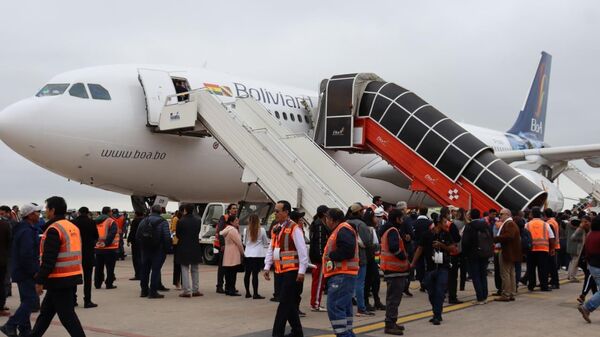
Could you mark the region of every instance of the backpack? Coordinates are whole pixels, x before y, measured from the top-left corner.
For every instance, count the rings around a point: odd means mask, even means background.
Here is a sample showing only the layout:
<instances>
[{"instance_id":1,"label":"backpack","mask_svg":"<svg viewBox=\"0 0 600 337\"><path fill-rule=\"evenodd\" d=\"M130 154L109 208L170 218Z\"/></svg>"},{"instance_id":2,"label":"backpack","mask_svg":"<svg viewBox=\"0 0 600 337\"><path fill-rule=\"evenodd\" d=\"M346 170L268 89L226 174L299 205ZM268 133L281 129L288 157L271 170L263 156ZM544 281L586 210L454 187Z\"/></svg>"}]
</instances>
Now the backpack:
<instances>
[{"instance_id":1,"label":"backpack","mask_svg":"<svg viewBox=\"0 0 600 337\"><path fill-rule=\"evenodd\" d=\"M157 232L156 228L159 223L154 224L150 221L150 217L147 217L140 225L138 231L140 231L141 243L144 249L157 249L160 244L160 237Z\"/></svg>"},{"instance_id":2,"label":"backpack","mask_svg":"<svg viewBox=\"0 0 600 337\"><path fill-rule=\"evenodd\" d=\"M531 251L532 247L532 240L531 233L526 229L522 229L520 233L522 252L525 253Z\"/></svg>"},{"instance_id":3,"label":"backpack","mask_svg":"<svg viewBox=\"0 0 600 337\"><path fill-rule=\"evenodd\" d=\"M477 230L477 255L481 258L491 258L494 254L494 244L493 239L489 230L485 229L483 230Z\"/></svg>"}]
</instances>

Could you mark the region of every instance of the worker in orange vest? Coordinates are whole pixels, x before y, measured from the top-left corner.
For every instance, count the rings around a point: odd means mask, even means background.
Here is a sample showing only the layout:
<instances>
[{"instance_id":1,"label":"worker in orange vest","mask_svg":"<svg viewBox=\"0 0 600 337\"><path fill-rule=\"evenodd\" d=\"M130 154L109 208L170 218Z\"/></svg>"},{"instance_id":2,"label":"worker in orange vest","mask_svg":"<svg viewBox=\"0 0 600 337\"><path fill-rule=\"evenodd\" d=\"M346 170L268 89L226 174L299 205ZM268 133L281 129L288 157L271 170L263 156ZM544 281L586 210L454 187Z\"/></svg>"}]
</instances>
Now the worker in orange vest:
<instances>
[{"instance_id":1,"label":"worker in orange vest","mask_svg":"<svg viewBox=\"0 0 600 337\"><path fill-rule=\"evenodd\" d=\"M536 268L540 279L540 285L541 291L552 291L548 286L548 265L549 257L554 254L555 240L555 236L548 223L541 220L542 212L540 207L532 207L531 214L532 219L525 225L525 229L531 233L532 243L532 248L527 257L528 289L532 292L536 284Z\"/></svg>"},{"instance_id":2,"label":"worker in orange vest","mask_svg":"<svg viewBox=\"0 0 600 337\"><path fill-rule=\"evenodd\" d=\"M114 285L115 277L114 271L117 258L117 253L119 245L120 236L118 232L118 227L116 222L112 217L112 211L110 207L106 206L102 208L101 214L95 221L97 227L99 238L96 244L95 250L96 256L96 264L94 278L94 284L96 289L101 289L102 283L106 283L106 289L113 289L117 287ZM104 268L106 265L106 278L105 280Z\"/></svg>"},{"instance_id":3,"label":"worker in orange vest","mask_svg":"<svg viewBox=\"0 0 600 337\"><path fill-rule=\"evenodd\" d=\"M118 259L124 260L126 255L124 249L124 235L127 219L126 213L120 214L118 208L113 208L111 217L114 219L117 225L119 237L118 244L119 244L117 254Z\"/></svg>"},{"instance_id":4,"label":"worker in orange vest","mask_svg":"<svg viewBox=\"0 0 600 337\"><path fill-rule=\"evenodd\" d=\"M328 210L325 220L328 227L331 232L324 251L322 264L328 288L327 309L329 319L336 336L354 336L353 327L353 314L352 300L355 290L355 284L359 269L359 258L358 237L355 228L345 221L343 212L336 208Z\"/></svg>"},{"instance_id":5,"label":"worker in orange vest","mask_svg":"<svg viewBox=\"0 0 600 337\"><path fill-rule=\"evenodd\" d=\"M546 208L544 211L546 222L550 225L552 230L555 237L554 251L555 253L549 256L548 270L550 279L549 287L553 289L560 289L558 270L559 269L557 252L559 252L560 248L560 228L558 223L555 217L554 211L550 208Z\"/></svg>"},{"instance_id":6,"label":"worker in orange vest","mask_svg":"<svg viewBox=\"0 0 600 337\"><path fill-rule=\"evenodd\" d=\"M403 294L410 270L410 262L400 232L403 219L404 213L398 209L394 209L389 215L389 220L380 228L381 238L381 248L380 267L384 274L384 278L387 284L386 301L385 333L393 335L403 335L405 327L397 324L398 314L398 308L401 302Z\"/></svg>"},{"instance_id":7,"label":"worker in orange vest","mask_svg":"<svg viewBox=\"0 0 600 337\"><path fill-rule=\"evenodd\" d=\"M266 280L270 280L270 268L274 264L276 274L282 275L280 299L273 326L272 336L281 337L285 334L286 323L289 322L291 329L291 335L285 336L303 337L303 332L298 309L305 272L308 266L308 254L302 227L290 219L291 206L288 201L282 200L277 202L274 211L279 230L273 233L270 246L265 258L264 276Z\"/></svg>"},{"instance_id":8,"label":"worker in orange vest","mask_svg":"<svg viewBox=\"0 0 600 337\"><path fill-rule=\"evenodd\" d=\"M59 317L61 322L71 337L82 337L86 336L74 309L73 293L78 284L82 284L82 268L81 241L79 229L65 218L67 207L65 200L57 195L46 200L46 207L45 212L48 219L47 228L41 239L40 250L41 263L39 272L35 275L36 291L40 296L46 288L46 294L41 305L40 313L31 332L28 336L39 337L43 336L56 313Z\"/></svg>"}]
</instances>

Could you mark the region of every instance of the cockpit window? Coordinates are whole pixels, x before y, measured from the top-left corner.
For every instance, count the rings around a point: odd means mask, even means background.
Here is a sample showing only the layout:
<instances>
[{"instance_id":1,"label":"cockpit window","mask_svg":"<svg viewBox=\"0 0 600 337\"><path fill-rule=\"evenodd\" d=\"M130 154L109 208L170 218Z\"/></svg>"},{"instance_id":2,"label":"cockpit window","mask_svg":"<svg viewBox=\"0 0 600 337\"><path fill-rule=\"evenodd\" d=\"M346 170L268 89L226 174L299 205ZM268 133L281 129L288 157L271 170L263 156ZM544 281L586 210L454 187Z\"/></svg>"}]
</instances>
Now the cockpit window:
<instances>
[{"instance_id":1,"label":"cockpit window","mask_svg":"<svg viewBox=\"0 0 600 337\"><path fill-rule=\"evenodd\" d=\"M102 86L98 84L88 84L88 87L90 91L91 95L93 99L106 100L111 100L111 97L108 91Z\"/></svg>"},{"instance_id":2,"label":"cockpit window","mask_svg":"<svg viewBox=\"0 0 600 337\"><path fill-rule=\"evenodd\" d=\"M81 98L85 98L85 99L89 98L87 92L83 83L75 83L69 90L69 94L72 96Z\"/></svg>"},{"instance_id":3,"label":"cockpit window","mask_svg":"<svg viewBox=\"0 0 600 337\"><path fill-rule=\"evenodd\" d=\"M50 96L55 96L63 94L69 86L69 84L67 83L60 83L56 84L46 84L36 95L37 97Z\"/></svg>"}]
</instances>

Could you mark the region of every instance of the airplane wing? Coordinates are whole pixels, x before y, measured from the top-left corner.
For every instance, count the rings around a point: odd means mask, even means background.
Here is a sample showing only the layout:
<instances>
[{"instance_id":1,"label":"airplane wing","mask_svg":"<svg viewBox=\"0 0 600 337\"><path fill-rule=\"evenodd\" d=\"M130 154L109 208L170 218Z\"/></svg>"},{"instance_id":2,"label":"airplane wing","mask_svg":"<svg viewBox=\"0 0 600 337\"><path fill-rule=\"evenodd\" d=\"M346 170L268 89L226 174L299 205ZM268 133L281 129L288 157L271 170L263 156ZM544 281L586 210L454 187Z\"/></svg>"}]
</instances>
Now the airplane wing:
<instances>
[{"instance_id":1,"label":"airplane wing","mask_svg":"<svg viewBox=\"0 0 600 337\"><path fill-rule=\"evenodd\" d=\"M589 145L567 146L520 150L507 151L495 153L497 157L504 160L505 162L510 163L517 161L534 161L545 160L549 162L568 161L580 159L584 159L591 167L600 167L600 144L591 144Z\"/></svg>"}]
</instances>

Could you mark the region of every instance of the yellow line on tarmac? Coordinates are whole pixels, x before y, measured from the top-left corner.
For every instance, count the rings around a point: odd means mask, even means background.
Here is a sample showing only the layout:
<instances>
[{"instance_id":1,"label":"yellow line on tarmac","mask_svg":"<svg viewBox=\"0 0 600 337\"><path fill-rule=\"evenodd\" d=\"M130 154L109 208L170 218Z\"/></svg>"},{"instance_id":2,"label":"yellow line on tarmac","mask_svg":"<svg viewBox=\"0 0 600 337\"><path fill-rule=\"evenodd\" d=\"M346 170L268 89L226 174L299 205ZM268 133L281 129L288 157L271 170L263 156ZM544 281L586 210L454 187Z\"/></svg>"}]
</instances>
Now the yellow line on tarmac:
<instances>
[{"instance_id":1,"label":"yellow line on tarmac","mask_svg":"<svg viewBox=\"0 0 600 337\"><path fill-rule=\"evenodd\" d=\"M407 315L398 318L397 323L402 324L407 323L426 318L434 316L431 310ZM385 328L385 322L377 322L354 328L353 331L356 333L366 333ZM460 304L450 305L443 308L443 312L447 313L472 307L476 305L476 301L469 301ZM524 294L529 297L542 298L550 298L546 295L536 294ZM326 334L324 335L319 335L314 337L335 337L335 334ZM568 279L563 279L558 282L562 285L566 284L570 282Z\"/></svg>"},{"instance_id":2,"label":"yellow line on tarmac","mask_svg":"<svg viewBox=\"0 0 600 337\"><path fill-rule=\"evenodd\" d=\"M406 323L430 317L434 316L431 310L407 315L398 318L397 323L400 324ZM358 327L352 330L356 333L365 333L370 332L381 329L385 327L385 322L378 322ZM443 308L443 312L447 313L467 308L475 305L475 302L470 301L464 303L453 305L447 306ZM325 335L320 335L315 337L335 337L335 334L327 334Z\"/></svg>"}]
</instances>

